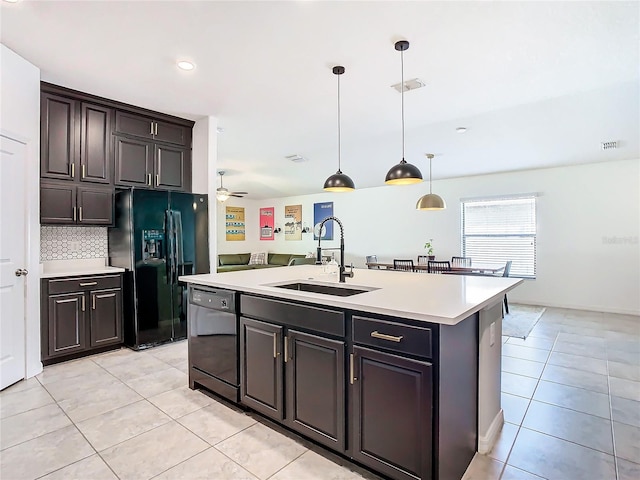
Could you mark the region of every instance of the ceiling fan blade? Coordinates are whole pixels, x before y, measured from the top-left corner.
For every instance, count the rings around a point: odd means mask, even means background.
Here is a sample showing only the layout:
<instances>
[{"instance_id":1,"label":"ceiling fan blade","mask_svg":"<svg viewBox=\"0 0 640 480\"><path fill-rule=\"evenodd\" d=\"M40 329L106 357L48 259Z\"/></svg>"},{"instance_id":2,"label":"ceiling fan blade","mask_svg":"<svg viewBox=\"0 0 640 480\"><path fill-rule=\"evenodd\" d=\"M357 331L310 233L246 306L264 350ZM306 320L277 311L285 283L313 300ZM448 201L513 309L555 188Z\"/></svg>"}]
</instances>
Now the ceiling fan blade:
<instances>
[{"instance_id":1,"label":"ceiling fan blade","mask_svg":"<svg viewBox=\"0 0 640 480\"><path fill-rule=\"evenodd\" d=\"M243 198L243 195L240 195L233 193L229 195L233 197Z\"/></svg>"},{"instance_id":2,"label":"ceiling fan blade","mask_svg":"<svg viewBox=\"0 0 640 480\"><path fill-rule=\"evenodd\" d=\"M242 195L247 195L248 193L249 192L239 191L234 191L230 193Z\"/></svg>"}]
</instances>

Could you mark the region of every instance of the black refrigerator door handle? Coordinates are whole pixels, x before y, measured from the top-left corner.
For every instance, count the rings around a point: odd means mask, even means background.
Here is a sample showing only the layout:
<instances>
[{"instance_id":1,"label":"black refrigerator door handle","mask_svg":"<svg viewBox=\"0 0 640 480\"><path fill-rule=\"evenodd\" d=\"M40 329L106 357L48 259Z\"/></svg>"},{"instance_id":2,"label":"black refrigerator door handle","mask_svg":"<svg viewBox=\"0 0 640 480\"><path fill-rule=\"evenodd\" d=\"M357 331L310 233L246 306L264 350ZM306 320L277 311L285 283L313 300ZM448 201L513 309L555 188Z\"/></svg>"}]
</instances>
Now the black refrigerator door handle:
<instances>
[{"instance_id":1,"label":"black refrigerator door handle","mask_svg":"<svg viewBox=\"0 0 640 480\"><path fill-rule=\"evenodd\" d=\"M175 263L174 254L174 245L175 243L174 238L173 219L172 214L170 210L165 210L165 229L167 241L167 252L166 271L167 283L172 285L173 281L173 271Z\"/></svg>"}]
</instances>

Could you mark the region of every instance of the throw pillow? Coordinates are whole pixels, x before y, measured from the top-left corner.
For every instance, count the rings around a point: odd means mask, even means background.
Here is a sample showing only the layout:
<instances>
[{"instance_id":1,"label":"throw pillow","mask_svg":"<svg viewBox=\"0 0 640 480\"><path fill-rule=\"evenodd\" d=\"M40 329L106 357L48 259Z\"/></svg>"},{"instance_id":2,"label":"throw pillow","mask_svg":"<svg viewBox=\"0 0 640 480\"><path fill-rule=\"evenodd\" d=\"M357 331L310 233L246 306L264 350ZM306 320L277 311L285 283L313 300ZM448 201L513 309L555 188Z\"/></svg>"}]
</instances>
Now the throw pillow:
<instances>
[{"instance_id":1,"label":"throw pillow","mask_svg":"<svg viewBox=\"0 0 640 480\"><path fill-rule=\"evenodd\" d=\"M266 252L258 252L254 253L251 253L251 256L249 260L249 265L262 265L266 264Z\"/></svg>"}]
</instances>

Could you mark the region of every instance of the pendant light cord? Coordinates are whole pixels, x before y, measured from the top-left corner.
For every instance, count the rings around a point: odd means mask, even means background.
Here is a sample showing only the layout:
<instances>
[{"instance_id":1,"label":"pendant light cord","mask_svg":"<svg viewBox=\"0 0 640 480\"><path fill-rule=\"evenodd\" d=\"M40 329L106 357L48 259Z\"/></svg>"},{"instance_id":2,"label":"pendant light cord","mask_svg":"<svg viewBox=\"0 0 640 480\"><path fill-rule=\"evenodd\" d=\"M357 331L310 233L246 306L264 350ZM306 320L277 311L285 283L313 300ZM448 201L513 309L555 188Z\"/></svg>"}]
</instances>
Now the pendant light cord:
<instances>
[{"instance_id":1,"label":"pendant light cord","mask_svg":"<svg viewBox=\"0 0 640 480\"><path fill-rule=\"evenodd\" d=\"M337 120L338 130L338 168L338 172L342 173L341 172L341 132L340 115L341 117L340 110L340 74L338 74L337 93L338 95L337 104L338 122Z\"/></svg>"},{"instance_id":2,"label":"pendant light cord","mask_svg":"<svg viewBox=\"0 0 640 480\"><path fill-rule=\"evenodd\" d=\"M402 161L405 162L405 134L404 129L405 131L404 118L404 88L405 90L404 81L404 67L403 62L404 50L401 50L401 98L402 132Z\"/></svg>"},{"instance_id":3,"label":"pendant light cord","mask_svg":"<svg viewBox=\"0 0 640 480\"><path fill-rule=\"evenodd\" d=\"M432 159L430 156L429 160L429 164L430 170L429 170L430 188L430 194L432 194Z\"/></svg>"}]
</instances>

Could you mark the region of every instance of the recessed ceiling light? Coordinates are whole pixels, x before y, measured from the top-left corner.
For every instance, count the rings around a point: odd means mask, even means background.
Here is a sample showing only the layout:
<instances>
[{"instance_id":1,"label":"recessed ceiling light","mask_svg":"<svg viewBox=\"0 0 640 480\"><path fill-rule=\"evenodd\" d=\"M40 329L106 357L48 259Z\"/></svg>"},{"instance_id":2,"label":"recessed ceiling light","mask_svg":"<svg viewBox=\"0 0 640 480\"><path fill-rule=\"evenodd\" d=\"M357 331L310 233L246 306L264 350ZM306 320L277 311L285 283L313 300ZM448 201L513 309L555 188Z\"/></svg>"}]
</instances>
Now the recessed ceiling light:
<instances>
[{"instance_id":1,"label":"recessed ceiling light","mask_svg":"<svg viewBox=\"0 0 640 480\"><path fill-rule=\"evenodd\" d=\"M183 60L177 62L177 66L181 69L187 71L193 70L195 68L195 64L189 61Z\"/></svg>"},{"instance_id":2,"label":"recessed ceiling light","mask_svg":"<svg viewBox=\"0 0 640 480\"><path fill-rule=\"evenodd\" d=\"M466 132L467 130L467 128L465 127L457 127L456 130L457 133L462 134Z\"/></svg>"}]
</instances>

